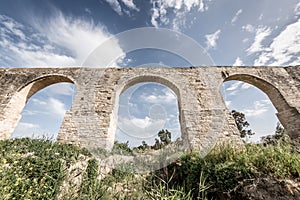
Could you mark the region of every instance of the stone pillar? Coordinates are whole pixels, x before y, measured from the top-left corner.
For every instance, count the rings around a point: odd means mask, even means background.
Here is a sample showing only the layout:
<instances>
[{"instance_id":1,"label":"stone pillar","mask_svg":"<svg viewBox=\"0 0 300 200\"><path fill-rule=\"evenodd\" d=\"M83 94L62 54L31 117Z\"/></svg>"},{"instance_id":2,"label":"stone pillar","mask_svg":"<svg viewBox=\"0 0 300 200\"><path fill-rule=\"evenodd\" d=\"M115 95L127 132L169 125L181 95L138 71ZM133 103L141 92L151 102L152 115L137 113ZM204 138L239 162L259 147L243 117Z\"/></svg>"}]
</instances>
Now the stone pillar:
<instances>
[{"instance_id":1,"label":"stone pillar","mask_svg":"<svg viewBox=\"0 0 300 200\"><path fill-rule=\"evenodd\" d=\"M104 72L100 69L81 69L79 75L76 79L76 94L70 111L66 113L65 117L58 136L58 141L62 143L74 143L86 148L91 151L99 149L111 150L113 143L110 138L113 137L113 134L108 134L110 119L110 115L112 112L111 102L107 97L112 95L107 91L105 87L109 87L109 84L99 83L99 80L102 80ZM101 96L97 94L101 92ZM101 102L99 107L99 102Z\"/></svg>"},{"instance_id":2,"label":"stone pillar","mask_svg":"<svg viewBox=\"0 0 300 200\"><path fill-rule=\"evenodd\" d=\"M296 108L291 108L277 113L277 115L281 123L292 140L298 140L300 143L300 115Z\"/></svg>"},{"instance_id":3,"label":"stone pillar","mask_svg":"<svg viewBox=\"0 0 300 200\"><path fill-rule=\"evenodd\" d=\"M31 83L20 91L15 91L10 100L8 104L4 105L3 114L3 120L0 121L0 138L1 140L5 139L9 139L22 116L21 117L21 113L26 103L27 97L27 95L31 88L33 84L34 83Z\"/></svg>"}]
</instances>

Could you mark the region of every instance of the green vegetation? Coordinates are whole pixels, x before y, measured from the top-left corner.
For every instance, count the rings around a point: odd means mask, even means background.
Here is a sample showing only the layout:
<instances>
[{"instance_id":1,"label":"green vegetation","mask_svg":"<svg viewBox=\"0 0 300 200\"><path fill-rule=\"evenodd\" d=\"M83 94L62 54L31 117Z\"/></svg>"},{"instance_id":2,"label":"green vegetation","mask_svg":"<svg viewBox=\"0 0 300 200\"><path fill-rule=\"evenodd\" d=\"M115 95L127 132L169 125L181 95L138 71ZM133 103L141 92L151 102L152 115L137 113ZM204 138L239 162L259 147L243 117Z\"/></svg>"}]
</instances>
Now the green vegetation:
<instances>
[{"instance_id":1,"label":"green vegetation","mask_svg":"<svg viewBox=\"0 0 300 200\"><path fill-rule=\"evenodd\" d=\"M238 129L240 133L240 137L243 138L247 138L245 137L249 136L256 134L250 129L248 129L249 125L250 125L248 121L246 121L245 113L244 115L243 113L233 110L231 111L231 115L232 115L234 119Z\"/></svg>"},{"instance_id":2,"label":"green vegetation","mask_svg":"<svg viewBox=\"0 0 300 200\"><path fill-rule=\"evenodd\" d=\"M41 140L33 140L27 138L21 139L0 141L0 199L33 199L50 199L58 195L60 187L65 175L64 170L67 168L78 159L80 155L86 156L90 155L89 152L84 149L71 145L53 143L49 141Z\"/></svg>"},{"instance_id":3,"label":"green vegetation","mask_svg":"<svg viewBox=\"0 0 300 200\"><path fill-rule=\"evenodd\" d=\"M126 155L133 155L134 152L139 153L143 153L147 151L155 150L159 150L172 143L171 138L171 132L170 132L167 130L161 129L157 134L158 138L155 138L155 144L151 146L152 145L148 145L145 141L142 141L142 144L136 147L130 148L129 145L129 141L122 143L118 141L115 141L114 144L112 151L113 154ZM176 141L180 141L178 137Z\"/></svg>"},{"instance_id":4,"label":"green vegetation","mask_svg":"<svg viewBox=\"0 0 300 200\"><path fill-rule=\"evenodd\" d=\"M205 193L206 198L220 199L224 194L228 195L233 192L236 192L235 189L245 184L251 184L257 179L262 177L269 176L280 179L288 178L295 179L300 177L300 155L297 153L293 153L291 147L286 143L281 143L274 145L247 144L244 149L238 149L227 146L220 147L215 149L211 152L206 157L202 158L197 154L194 153L185 155L177 162L167 167L168 169L167 174L165 169L155 173L163 180L168 179L168 174L173 174L172 179L169 183L172 187L179 188L177 187L184 188L184 192L190 192L194 198L199 197L199 193L201 194Z\"/></svg>"},{"instance_id":5,"label":"green vegetation","mask_svg":"<svg viewBox=\"0 0 300 200\"><path fill-rule=\"evenodd\" d=\"M105 176L99 174L99 162L93 158L87 150L71 145L52 143L52 141L24 139L12 140L0 141L0 199L207 199L234 198L239 199L238 192L241 187L251 184L259 178L269 176L277 179L288 178L295 180L300 178L300 155L288 143L280 142L273 145L253 144L248 144L243 148L236 148L225 146L216 148L203 158L197 153L186 154L172 164L160 170L142 175L132 174L123 170L122 166L126 168L126 163L118 167ZM79 166L77 172L73 166ZM124 149L128 148L123 144Z\"/></svg>"}]
</instances>

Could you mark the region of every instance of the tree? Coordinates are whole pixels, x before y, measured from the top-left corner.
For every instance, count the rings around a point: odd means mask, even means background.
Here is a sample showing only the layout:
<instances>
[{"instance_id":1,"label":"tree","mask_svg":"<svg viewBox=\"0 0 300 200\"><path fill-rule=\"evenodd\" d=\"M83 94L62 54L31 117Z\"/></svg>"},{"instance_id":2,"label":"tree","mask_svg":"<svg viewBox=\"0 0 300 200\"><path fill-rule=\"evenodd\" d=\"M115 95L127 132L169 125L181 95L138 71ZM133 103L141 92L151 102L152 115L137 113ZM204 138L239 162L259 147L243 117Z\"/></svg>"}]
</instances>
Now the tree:
<instances>
[{"instance_id":1,"label":"tree","mask_svg":"<svg viewBox=\"0 0 300 200\"><path fill-rule=\"evenodd\" d=\"M238 112L234 110L232 110L231 113L234 119L238 129L240 133L240 137L243 138L245 138L248 134L248 136L256 134L250 129L247 129L250 124L246 121L245 114L244 114L240 112Z\"/></svg>"},{"instance_id":2,"label":"tree","mask_svg":"<svg viewBox=\"0 0 300 200\"><path fill-rule=\"evenodd\" d=\"M121 142L115 141L114 144L112 151L114 153L124 155L131 155L132 153L132 151L130 147L129 146L129 141L123 143Z\"/></svg>"},{"instance_id":3,"label":"tree","mask_svg":"<svg viewBox=\"0 0 300 200\"><path fill-rule=\"evenodd\" d=\"M275 133L274 137L276 138L274 139L279 139L283 137L285 133L285 129L283 127L280 122L277 122Z\"/></svg>"},{"instance_id":4,"label":"tree","mask_svg":"<svg viewBox=\"0 0 300 200\"><path fill-rule=\"evenodd\" d=\"M263 144L274 144L272 145L276 144L281 141L282 142L289 142L289 138L288 137L285 133L285 129L283 127L280 123L281 122L277 122L275 133L274 135L266 135L268 136L261 137L261 140Z\"/></svg>"},{"instance_id":5,"label":"tree","mask_svg":"<svg viewBox=\"0 0 300 200\"><path fill-rule=\"evenodd\" d=\"M151 147L155 150L157 150L161 148L161 144L159 140L156 138L155 139L155 144Z\"/></svg>"},{"instance_id":6,"label":"tree","mask_svg":"<svg viewBox=\"0 0 300 200\"><path fill-rule=\"evenodd\" d=\"M162 129L162 130L158 132L158 137L160 138L161 142L163 145L167 145L171 143L171 132L170 132L167 130Z\"/></svg>"},{"instance_id":7,"label":"tree","mask_svg":"<svg viewBox=\"0 0 300 200\"><path fill-rule=\"evenodd\" d=\"M136 151L143 152L149 149L152 149L157 150L162 148L167 145L171 143L171 132L170 132L167 130L161 129L158 133L159 140L158 138L155 138L155 144L153 146L149 146L145 141L142 141L142 144L139 146L134 148L133 150Z\"/></svg>"}]
</instances>

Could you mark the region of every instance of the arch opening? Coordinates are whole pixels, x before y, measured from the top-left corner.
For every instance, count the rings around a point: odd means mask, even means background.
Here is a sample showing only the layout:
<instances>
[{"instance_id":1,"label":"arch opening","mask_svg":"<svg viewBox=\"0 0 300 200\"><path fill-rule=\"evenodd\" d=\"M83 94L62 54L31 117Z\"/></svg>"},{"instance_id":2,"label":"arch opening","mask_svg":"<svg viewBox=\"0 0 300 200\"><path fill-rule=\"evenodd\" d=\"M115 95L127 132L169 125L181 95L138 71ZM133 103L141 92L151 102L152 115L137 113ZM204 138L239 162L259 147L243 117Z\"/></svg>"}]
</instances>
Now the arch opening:
<instances>
[{"instance_id":1,"label":"arch opening","mask_svg":"<svg viewBox=\"0 0 300 200\"><path fill-rule=\"evenodd\" d=\"M52 76L47 76L36 79L26 84L27 85L17 90L20 91L28 87L30 87L30 88L26 96L26 102L28 101L31 96L32 96L37 92L53 84L62 83L70 83L75 84L73 80L72 81L69 77L58 75L50 75Z\"/></svg>"},{"instance_id":2,"label":"arch opening","mask_svg":"<svg viewBox=\"0 0 300 200\"><path fill-rule=\"evenodd\" d=\"M171 134L171 141L180 140L181 138L181 133L180 100L180 96L179 91L175 85L171 83L166 79L154 76L142 76L131 79L120 89L116 99L117 105L115 105L115 109L117 109L117 122L115 140L116 141L123 143L128 141L131 148L137 147L147 143L147 148L153 148L157 142L157 140L161 142L160 137L158 137L158 132L162 130L168 130Z\"/></svg>"},{"instance_id":3,"label":"arch opening","mask_svg":"<svg viewBox=\"0 0 300 200\"><path fill-rule=\"evenodd\" d=\"M248 128L255 134L245 139L254 142L259 142L263 139L261 138L270 135L274 135L276 131L277 126L285 126L285 124L278 115L279 112L282 112L290 108L282 95L274 86L267 82L259 78L249 75L241 74L230 76L224 80L222 86L222 94L226 105L229 110L234 110L245 115L245 119L250 124Z\"/></svg>"},{"instance_id":4,"label":"arch opening","mask_svg":"<svg viewBox=\"0 0 300 200\"><path fill-rule=\"evenodd\" d=\"M7 116L2 137L3 139L24 137L37 138L42 138L55 140L63 120L66 111L70 109L75 93L75 86L74 81L67 77L60 75L51 75L32 80L20 88L16 92L12 97L6 109L5 115Z\"/></svg>"},{"instance_id":5,"label":"arch opening","mask_svg":"<svg viewBox=\"0 0 300 200\"><path fill-rule=\"evenodd\" d=\"M278 90L277 88L276 88L271 84L264 80L254 76L245 74L237 74L228 77L223 81L226 82L232 80L238 81L242 81L249 84L254 86L259 89L266 94L271 101L278 112L284 111L285 110L290 109L290 107L287 103L283 96Z\"/></svg>"}]
</instances>

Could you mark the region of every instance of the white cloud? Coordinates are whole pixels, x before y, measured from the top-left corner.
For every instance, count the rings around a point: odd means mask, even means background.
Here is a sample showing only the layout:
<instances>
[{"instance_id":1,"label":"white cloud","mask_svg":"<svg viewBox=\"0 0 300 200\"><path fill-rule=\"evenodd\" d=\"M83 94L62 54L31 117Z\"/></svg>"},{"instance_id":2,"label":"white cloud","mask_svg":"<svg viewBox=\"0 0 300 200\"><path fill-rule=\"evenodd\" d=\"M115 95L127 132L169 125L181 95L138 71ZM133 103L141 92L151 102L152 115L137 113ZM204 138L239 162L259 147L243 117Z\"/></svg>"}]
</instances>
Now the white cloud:
<instances>
[{"instance_id":1,"label":"white cloud","mask_svg":"<svg viewBox=\"0 0 300 200\"><path fill-rule=\"evenodd\" d=\"M127 7L133 10L139 11L139 10L133 2L133 0L121 0Z\"/></svg>"},{"instance_id":2,"label":"white cloud","mask_svg":"<svg viewBox=\"0 0 300 200\"><path fill-rule=\"evenodd\" d=\"M61 118L63 118L66 111L64 103L63 103L57 99L51 97L51 98L48 99L47 108L47 109L49 112L50 113L56 115Z\"/></svg>"},{"instance_id":3,"label":"white cloud","mask_svg":"<svg viewBox=\"0 0 300 200\"><path fill-rule=\"evenodd\" d=\"M277 66L286 65L296 65L300 63L300 50L299 52L300 46L300 20L298 20L298 21L294 23L289 25L275 38L273 40L269 47L260 53L259 57L254 61L254 65L279 65Z\"/></svg>"},{"instance_id":4,"label":"white cloud","mask_svg":"<svg viewBox=\"0 0 300 200\"><path fill-rule=\"evenodd\" d=\"M231 23L233 24L237 21L239 16L242 12L242 9L239 9L236 13L234 17L232 18Z\"/></svg>"},{"instance_id":5,"label":"white cloud","mask_svg":"<svg viewBox=\"0 0 300 200\"><path fill-rule=\"evenodd\" d=\"M22 130L26 129L24 130L26 130L34 128L38 128L40 126L37 124L22 122L20 122L18 126L20 126L18 128Z\"/></svg>"},{"instance_id":6,"label":"white cloud","mask_svg":"<svg viewBox=\"0 0 300 200\"><path fill-rule=\"evenodd\" d=\"M225 101L226 108L227 107L229 107L231 105L232 101Z\"/></svg>"},{"instance_id":7,"label":"white cloud","mask_svg":"<svg viewBox=\"0 0 300 200\"><path fill-rule=\"evenodd\" d=\"M34 136L34 133L36 133L40 130L40 126L37 124L30 123L26 122L19 122L14 131L11 137L12 138L30 137L32 137Z\"/></svg>"},{"instance_id":8,"label":"white cloud","mask_svg":"<svg viewBox=\"0 0 300 200\"><path fill-rule=\"evenodd\" d=\"M46 89L49 89L51 93L55 94L71 96L71 95L75 95L75 85L70 83L58 83L60 84L55 84L51 85Z\"/></svg>"},{"instance_id":9,"label":"white cloud","mask_svg":"<svg viewBox=\"0 0 300 200\"><path fill-rule=\"evenodd\" d=\"M80 19L65 18L62 13L58 12L55 17L51 18L46 22L39 22L35 24L35 27L42 33L52 42L63 47L71 52L76 59L78 63L82 63L88 56L92 51L111 36L105 29L105 27L100 25L94 25L93 23L84 21ZM109 52L112 51L122 51L118 43L111 43L109 48L105 50ZM101 55L98 56L101 57Z\"/></svg>"},{"instance_id":10,"label":"white cloud","mask_svg":"<svg viewBox=\"0 0 300 200\"><path fill-rule=\"evenodd\" d=\"M270 28L266 27L258 27L256 30L256 34L254 40L254 41L250 47L245 51L249 52L247 53L250 54L264 50L264 49L261 44L264 39L271 34L272 30Z\"/></svg>"},{"instance_id":11,"label":"white cloud","mask_svg":"<svg viewBox=\"0 0 300 200\"><path fill-rule=\"evenodd\" d=\"M237 81L233 83L227 88L225 89L228 91L230 91L235 90L239 88L239 86L243 84L243 82L239 81Z\"/></svg>"},{"instance_id":12,"label":"white cloud","mask_svg":"<svg viewBox=\"0 0 300 200\"><path fill-rule=\"evenodd\" d=\"M244 38L242 41L243 43L247 43L249 40L249 38Z\"/></svg>"},{"instance_id":13,"label":"white cloud","mask_svg":"<svg viewBox=\"0 0 300 200\"><path fill-rule=\"evenodd\" d=\"M92 13L90 9L89 8L85 8L84 11L89 14L91 14Z\"/></svg>"},{"instance_id":14,"label":"white cloud","mask_svg":"<svg viewBox=\"0 0 300 200\"><path fill-rule=\"evenodd\" d=\"M121 6L118 1L119 0L104 0L110 5L114 11L120 15L124 14L122 12L122 10Z\"/></svg>"},{"instance_id":15,"label":"white cloud","mask_svg":"<svg viewBox=\"0 0 300 200\"><path fill-rule=\"evenodd\" d=\"M229 96L233 96L237 95L238 91L239 90L234 90L227 95Z\"/></svg>"},{"instance_id":16,"label":"white cloud","mask_svg":"<svg viewBox=\"0 0 300 200\"><path fill-rule=\"evenodd\" d=\"M233 65L234 66L243 66L244 65L243 62L240 58L241 57L237 57Z\"/></svg>"},{"instance_id":17,"label":"white cloud","mask_svg":"<svg viewBox=\"0 0 300 200\"><path fill-rule=\"evenodd\" d=\"M254 86L252 86L252 85L247 83L243 83L241 87L241 89L248 89Z\"/></svg>"},{"instance_id":18,"label":"white cloud","mask_svg":"<svg viewBox=\"0 0 300 200\"><path fill-rule=\"evenodd\" d=\"M255 29L251 24L246 24L248 25L242 26L242 29L248 32L252 33L256 30Z\"/></svg>"},{"instance_id":19,"label":"white cloud","mask_svg":"<svg viewBox=\"0 0 300 200\"><path fill-rule=\"evenodd\" d=\"M39 111L27 110L25 108L22 112L22 116L30 116L35 115L39 113Z\"/></svg>"},{"instance_id":20,"label":"white cloud","mask_svg":"<svg viewBox=\"0 0 300 200\"><path fill-rule=\"evenodd\" d=\"M233 81L235 82L230 85L228 86L230 87L226 88L226 92L227 91L229 92L224 94L226 95L227 94L228 96L232 96L237 95L240 90L245 90L251 87L253 87L253 86L247 83L240 81Z\"/></svg>"},{"instance_id":21,"label":"white cloud","mask_svg":"<svg viewBox=\"0 0 300 200\"><path fill-rule=\"evenodd\" d=\"M17 23L14 22L14 21L7 17L2 15L0 15L0 19L2 22L2 23L8 32L15 34L15 36L19 37L20 39L25 40L26 38L25 34L20 30L24 28L21 24ZM2 28L1 32L3 30Z\"/></svg>"},{"instance_id":22,"label":"white cloud","mask_svg":"<svg viewBox=\"0 0 300 200\"><path fill-rule=\"evenodd\" d=\"M204 6L203 0L179 0L181 1L173 0L167 0L163 1L159 0L151 0L152 6L151 24L156 27L157 27L171 23L172 28L176 30L179 30L181 26L185 26L186 15L191 12L192 9L197 9L197 11L202 12L206 9Z\"/></svg>"},{"instance_id":23,"label":"white cloud","mask_svg":"<svg viewBox=\"0 0 300 200\"><path fill-rule=\"evenodd\" d=\"M63 65L73 65L75 62L74 58L67 55L63 55L59 52L55 52L52 50L56 48L49 44L52 42L46 41L45 42L45 38L39 34L34 32L30 28L26 27L12 19L4 15L0 15L0 53L1 55L0 62L2 66L12 67L17 66L19 67L24 66L30 66Z\"/></svg>"},{"instance_id":24,"label":"white cloud","mask_svg":"<svg viewBox=\"0 0 300 200\"><path fill-rule=\"evenodd\" d=\"M253 107L254 108L247 109L243 109L241 112L245 114L246 117L258 117L262 115L268 111L270 107L271 102L268 100L261 100L259 101L255 101Z\"/></svg>"},{"instance_id":25,"label":"white cloud","mask_svg":"<svg viewBox=\"0 0 300 200\"><path fill-rule=\"evenodd\" d=\"M117 14L121 16L122 14L123 16L123 12L128 15L130 15L130 12L123 9L122 8L122 7L119 1L117 0L105 0ZM126 7L132 10L139 11L139 10L134 3L133 0L121 0Z\"/></svg>"},{"instance_id":26,"label":"white cloud","mask_svg":"<svg viewBox=\"0 0 300 200\"><path fill-rule=\"evenodd\" d=\"M216 42L219 38L219 36L221 32L221 30L217 30L216 32L211 34L205 35L206 41L207 49L212 48L216 48L217 44Z\"/></svg>"},{"instance_id":27,"label":"white cloud","mask_svg":"<svg viewBox=\"0 0 300 200\"><path fill-rule=\"evenodd\" d=\"M141 98L142 101L145 101L149 103L160 104L173 104L177 102L177 100L176 96L172 91L168 89L165 89L161 91L165 94L160 95L156 94L146 95L147 94L142 94L140 98Z\"/></svg>"},{"instance_id":28,"label":"white cloud","mask_svg":"<svg viewBox=\"0 0 300 200\"><path fill-rule=\"evenodd\" d=\"M143 129L150 126L152 124L152 120L148 117L146 117L142 119L138 118L133 118L129 120L132 122L132 123L140 128L144 128Z\"/></svg>"},{"instance_id":29,"label":"white cloud","mask_svg":"<svg viewBox=\"0 0 300 200\"><path fill-rule=\"evenodd\" d=\"M40 99L34 98L31 99L31 100L34 104L39 105L45 105L48 103Z\"/></svg>"},{"instance_id":30,"label":"white cloud","mask_svg":"<svg viewBox=\"0 0 300 200\"><path fill-rule=\"evenodd\" d=\"M56 137L56 133L52 133L51 131L44 129L43 128L41 125L37 124L30 123L24 122L19 122L12 135L11 138L22 138L26 137L33 138L39 138L43 139L45 138L49 139L53 139Z\"/></svg>"},{"instance_id":31,"label":"white cloud","mask_svg":"<svg viewBox=\"0 0 300 200\"><path fill-rule=\"evenodd\" d=\"M31 98L30 101L32 101L35 106L39 106L35 108L37 108L37 110L24 110L23 113L25 115L40 115L38 114L47 115L51 115L56 117L63 118L64 115L66 111L65 104L56 98L51 97L46 100L39 99L35 98Z\"/></svg>"},{"instance_id":32,"label":"white cloud","mask_svg":"<svg viewBox=\"0 0 300 200\"><path fill-rule=\"evenodd\" d=\"M160 16L160 10L158 9L152 9L151 23L154 27L158 27L159 25L158 21L157 20Z\"/></svg>"},{"instance_id":33,"label":"white cloud","mask_svg":"<svg viewBox=\"0 0 300 200\"><path fill-rule=\"evenodd\" d=\"M91 21L85 21L82 19L66 18L61 12L56 10L48 19L36 18L33 16L31 23L32 27L25 26L21 24L13 19L0 14L0 53L1 55L0 62L2 66L16 67L25 66L35 67L68 66L81 65L94 49L109 38L111 37L111 34L106 31L105 27L100 24L95 24ZM120 52L120 55L124 53L117 41L111 41L105 50L109 54L112 52ZM99 55L98 59L106 60L104 55ZM100 62L97 61L98 66L103 67Z\"/></svg>"},{"instance_id":34,"label":"white cloud","mask_svg":"<svg viewBox=\"0 0 300 200\"><path fill-rule=\"evenodd\" d=\"M295 7L294 9L295 15L300 15L300 1Z\"/></svg>"},{"instance_id":35,"label":"white cloud","mask_svg":"<svg viewBox=\"0 0 300 200\"><path fill-rule=\"evenodd\" d=\"M128 135L131 136L138 138L144 138L155 137L158 131L162 129L167 121L160 119L152 119L146 116L145 118L127 117L119 117L118 122L118 128Z\"/></svg>"}]
</instances>

